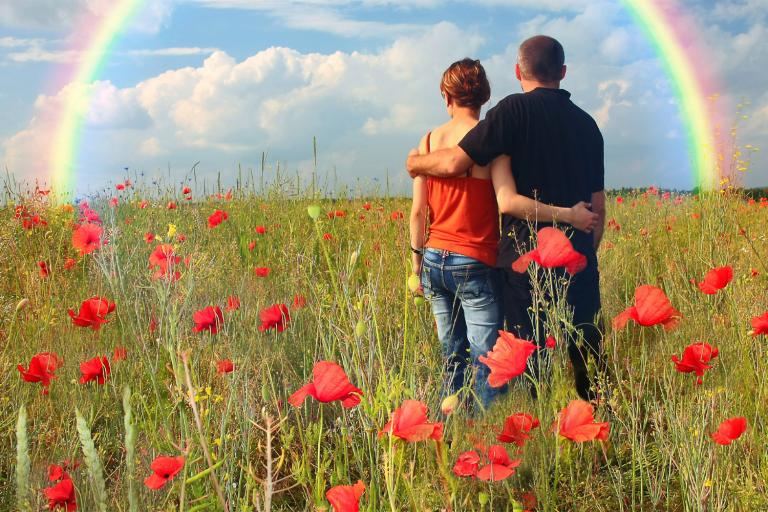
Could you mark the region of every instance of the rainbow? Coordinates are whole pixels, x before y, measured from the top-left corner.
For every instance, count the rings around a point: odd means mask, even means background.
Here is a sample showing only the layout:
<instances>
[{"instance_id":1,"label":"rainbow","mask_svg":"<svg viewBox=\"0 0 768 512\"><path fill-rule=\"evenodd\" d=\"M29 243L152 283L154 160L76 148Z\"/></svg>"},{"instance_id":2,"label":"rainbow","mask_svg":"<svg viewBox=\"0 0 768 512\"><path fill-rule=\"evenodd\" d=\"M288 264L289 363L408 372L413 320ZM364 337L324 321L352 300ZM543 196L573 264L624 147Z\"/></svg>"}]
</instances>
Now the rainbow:
<instances>
[{"instance_id":1,"label":"rainbow","mask_svg":"<svg viewBox=\"0 0 768 512\"><path fill-rule=\"evenodd\" d=\"M718 126L715 120L714 107L709 100L706 89L707 82L712 81L695 68L694 61L698 49L691 42L691 35L684 32L681 28L685 26L684 17L670 6L668 1L656 0L621 0L637 24L642 28L653 45L667 73L674 90L682 115L695 183L701 188L707 190L715 188L719 184L720 172L716 158L717 148L717 140L716 131ZM706 61L697 59L700 65Z\"/></svg>"},{"instance_id":2,"label":"rainbow","mask_svg":"<svg viewBox=\"0 0 768 512\"><path fill-rule=\"evenodd\" d=\"M717 149L717 123L706 91L707 80L695 66L694 46L679 27L682 16L668 5L670 0L618 0L625 5L634 20L645 32L665 68L677 98L684 125L694 181L701 189L712 189L717 186L720 173L716 157ZM80 49L85 56L69 80L84 86L64 103L55 131L50 163L53 186L60 192L65 192L74 186L74 175L80 136L89 101L88 85L96 80L113 44L146 0L115 0L110 12L96 20L96 29Z\"/></svg>"},{"instance_id":3,"label":"rainbow","mask_svg":"<svg viewBox=\"0 0 768 512\"><path fill-rule=\"evenodd\" d=\"M83 56L68 82L83 85L80 89L75 88L63 104L58 123L54 132L49 164L54 189L61 195L71 191L74 187L76 161L80 135L89 104L89 92L88 85L98 79L101 68L109 55L111 48L119 36L140 9L145 0L115 0L108 13L102 17L85 20L89 23L79 25L97 27L81 43L76 45L75 50Z\"/></svg>"}]
</instances>

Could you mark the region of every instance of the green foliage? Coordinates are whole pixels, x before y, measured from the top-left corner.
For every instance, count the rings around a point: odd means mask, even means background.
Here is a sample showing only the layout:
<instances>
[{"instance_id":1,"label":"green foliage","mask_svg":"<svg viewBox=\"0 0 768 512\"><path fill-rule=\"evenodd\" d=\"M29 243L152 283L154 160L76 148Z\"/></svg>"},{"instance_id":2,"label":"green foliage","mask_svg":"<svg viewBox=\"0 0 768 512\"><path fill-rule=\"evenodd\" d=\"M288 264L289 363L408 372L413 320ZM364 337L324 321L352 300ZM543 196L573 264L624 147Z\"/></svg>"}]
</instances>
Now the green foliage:
<instances>
[{"instance_id":1,"label":"green foliage","mask_svg":"<svg viewBox=\"0 0 768 512\"><path fill-rule=\"evenodd\" d=\"M308 511L329 508L324 496L330 486L366 483L360 510L519 510L527 492L535 494L539 510L768 510L768 453L764 448L768 399L768 339L749 337L749 319L768 310L767 209L733 193L665 198L635 191L623 194L623 205L611 198L600 260L607 369L599 376L602 401L594 416L612 425L609 443L572 444L550 432L558 412L575 397L565 344L558 342L535 402L522 381L485 414L470 419L460 405L449 417L440 418L441 354L428 304L415 304L409 286L408 222L391 218L391 212L409 210L407 199L298 199L274 192L262 197L237 189L230 200L210 198L188 203L169 193L143 209L137 207L147 190L130 188L112 210L102 200L91 203L103 217L109 244L80 258L71 246L73 213L35 199L28 203L48 221L48 226L26 231L8 208L0 212L0 363L12 369L40 352L56 352L65 358L45 397L37 384L22 381L14 369L4 374L0 413L6 436L0 437L0 510L20 508L26 495L33 510L42 509L46 465L85 455L83 467L69 471L76 486L80 510L192 510L219 507L210 476L214 471L232 510ZM450 470L459 455L479 442L492 445L506 415L527 411L542 421L519 456L508 446L511 457L524 459L514 476L496 484L454 477ZM308 399L299 409L287 404L288 396L310 380L314 361L335 360L366 395L353 410ZM631 304L635 288L643 283L661 286L684 318L675 332L629 324L622 332L610 329L610 320ZM409 397L428 404L430 421L445 421L445 443L402 444L377 435L394 409ZM698 387L694 377L676 372L670 358L698 339L716 345L721 353ZM93 295L108 296L118 307L99 331L75 327L66 312ZM144 242L148 231L159 236L181 256L179 280L154 279L147 260L160 241ZM141 485L155 456L186 456L185 470L156 492ZM214 466L209 467L200 446L198 429L186 399L180 353L187 350L196 404ZM749 430L731 446L715 446L709 436L723 419L745 415ZM704 296L696 285L710 268L730 264L736 279L718 295ZM98 355L109 356L112 371L104 384L79 384L79 363ZM568 330L569 313L563 304L546 301L547 287L563 284L552 280L534 293L558 321L545 327L560 341ZM225 322L218 334L192 332L194 312L212 304L222 307ZM289 305L291 319L285 332L261 331L260 311L280 302ZM215 229L207 227L207 217L220 208L230 217ZM233 373L217 374L217 360L234 361ZM47 261L51 276L41 279L37 261ZM226 310L228 296L240 297L240 309ZM125 347L127 360L113 361L114 348ZM254 275L256 265L272 269L266 279ZM304 307L293 306L297 293L307 299ZM327 218L332 209L346 212L343 218ZM179 206L171 211L164 206L174 197ZM77 262L69 271L63 265L70 256ZM168 224L177 225L177 235L168 236ZM253 232L257 225L267 226L264 236ZM22 297L30 302L14 314ZM17 411L16 440L12 434Z\"/></svg>"}]
</instances>

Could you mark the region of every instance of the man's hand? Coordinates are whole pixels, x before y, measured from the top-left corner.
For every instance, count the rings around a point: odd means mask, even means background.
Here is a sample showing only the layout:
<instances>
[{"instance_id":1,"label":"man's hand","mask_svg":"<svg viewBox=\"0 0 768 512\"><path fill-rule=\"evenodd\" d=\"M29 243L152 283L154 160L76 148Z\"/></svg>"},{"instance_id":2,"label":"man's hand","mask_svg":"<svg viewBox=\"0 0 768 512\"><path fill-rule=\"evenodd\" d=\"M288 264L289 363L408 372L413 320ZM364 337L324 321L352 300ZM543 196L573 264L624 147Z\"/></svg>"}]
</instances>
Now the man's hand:
<instances>
[{"instance_id":1,"label":"man's hand","mask_svg":"<svg viewBox=\"0 0 768 512\"><path fill-rule=\"evenodd\" d=\"M412 150L406 161L406 168L411 177L422 176L430 176L442 178L455 177L465 173L474 163L470 157L458 146L433 151L427 154L415 154Z\"/></svg>"},{"instance_id":2,"label":"man's hand","mask_svg":"<svg viewBox=\"0 0 768 512\"><path fill-rule=\"evenodd\" d=\"M419 175L412 170L412 166L408 165L411 161L411 157L414 156L419 155L419 150L416 148L414 148L409 151L406 163L406 167L408 171L411 178L415 178Z\"/></svg>"}]
</instances>

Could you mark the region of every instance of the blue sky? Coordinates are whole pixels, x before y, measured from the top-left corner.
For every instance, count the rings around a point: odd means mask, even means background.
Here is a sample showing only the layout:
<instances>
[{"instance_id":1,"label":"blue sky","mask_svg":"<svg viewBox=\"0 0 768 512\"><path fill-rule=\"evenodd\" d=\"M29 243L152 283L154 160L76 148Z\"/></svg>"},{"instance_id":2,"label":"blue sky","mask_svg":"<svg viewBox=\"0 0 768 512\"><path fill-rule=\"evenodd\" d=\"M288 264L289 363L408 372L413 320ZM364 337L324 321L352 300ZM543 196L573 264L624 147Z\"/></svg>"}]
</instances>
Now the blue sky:
<instances>
[{"instance_id":1,"label":"blue sky","mask_svg":"<svg viewBox=\"0 0 768 512\"><path fill-rule=\"evenodd\" d=\"M91 190L121 178L125 166L151 177L171 171L178 178L199 161L198 174L233 179L239 165L258 168L263 150L271 163L282 162L291 173L310 174L313 136L318 138L320 172L335 172L341 182L376 185L388 175L395 191L406 191L409 181L403 170L404 156L426 130L447 120L437 86L441 72L453 61L468 55L482 59L494 87L491 105L509 93L520 91L513 74L517 44L530 35L546 32L564 43L569 72L563 87L571 91L573 100L597 119L606 140L606 178L608 187L637 186L691 187L691 173L680 116L669 83L651 46L617 0L476 0L440 2L433 0L149 0L113 49L96 84L89 85L92 97L77 163L78 187ZM65 98L77 90L77 84L54 84L51 79L64 67L75 65L82 56L66 51L72 35L84 29L78 24L84 12L104 13L110 0L4 0L0 16L0 162L21 180L44 176L49 172L38 156L51 145L51 123ZM764 0L679 1L692 28L689 36L708 49L701 65L722 77L719 103L727 112L748 101L739 129L740 142L768 149L768 93L765 89L764 69L768 68L768 27ZM743 177L747 185L768 185L768 159L762 151L754 155L752 170Z\"/></svg>"}]
</instances>

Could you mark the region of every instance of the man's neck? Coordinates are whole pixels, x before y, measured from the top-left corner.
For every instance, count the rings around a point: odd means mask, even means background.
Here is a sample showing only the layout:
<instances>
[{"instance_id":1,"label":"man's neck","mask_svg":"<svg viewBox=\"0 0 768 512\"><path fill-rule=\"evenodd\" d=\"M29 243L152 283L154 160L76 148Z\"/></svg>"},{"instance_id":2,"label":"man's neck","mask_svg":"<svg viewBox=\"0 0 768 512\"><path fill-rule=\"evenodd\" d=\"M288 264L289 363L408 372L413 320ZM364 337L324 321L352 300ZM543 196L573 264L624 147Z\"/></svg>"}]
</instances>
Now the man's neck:
<instances>
[{"instance_id":1,"label":"man's neck","mask_svg":"<svg viewBox=\"0 0 768 512\"><path fill-rule=\"evenodd\" d=\"M521 85L524 92L529 92L534 90L538 88L555 89L560 89L560 82L550 82L546 83L542 82L525 80L521 80Z\"/></svg>"}]
</instances>

